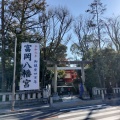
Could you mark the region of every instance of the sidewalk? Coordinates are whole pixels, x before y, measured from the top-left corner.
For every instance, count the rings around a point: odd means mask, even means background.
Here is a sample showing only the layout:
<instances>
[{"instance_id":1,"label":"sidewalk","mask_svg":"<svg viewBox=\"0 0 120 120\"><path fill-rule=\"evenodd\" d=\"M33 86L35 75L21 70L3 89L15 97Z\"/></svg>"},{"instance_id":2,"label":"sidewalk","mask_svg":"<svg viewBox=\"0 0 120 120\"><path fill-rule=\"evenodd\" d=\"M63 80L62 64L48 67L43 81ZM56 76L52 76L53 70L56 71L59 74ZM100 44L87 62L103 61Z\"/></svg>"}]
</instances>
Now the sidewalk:
<instances>
[{"instance_id":1,"label":"sidewalk","mask_svg":"<svg viewBox=\"0 0 120 120\"><path fill-rule=\"evenodd\" d=\"M40 105L42 106L37 105L40 107L35 106L31 106L19 108L15 108L15 110L13 111L11 111L11 108L0 109L0 115L11 114L19 113L28 111L37 110L46 109L50 108L50 105L48 104L44 105Z\"/></svg>"},{"instance_id":2,"label":"sidewalk","mask_svg":"<svg viewBox=\"0 0 120 120\"><path fill-rule=\"evenodd\" d=\"M90 105L105 104L114 104L118 101L120 101L120 98L116 98L115 100L115 98L110 100L104 100L100 99L96 100L82 100L75 96L70 97L68 96L63 96L62 98L63 102L56 102L50 105L51 104L46 104L42 105L38 106L40 105L33 106L29 106L20 108L15 108L15 111L11 111L11 108L4 109L0 109L0 115L11 114L13 114L27 111L38 110L46 110L44 109L48 110L49 108L49 110L53 109L51 110L60 109L72 107L82 106L80 107Z\"/></svg>"},{"instance_id":3,"label":"sidewalk","mask_svg":"<svg viewBox=\"0 0 120 120\"><path fill-rule=\"evenodd\" d=\"M84 106L91 105L99 104L103 104L105 102L101 99L94 100L86 99L82 100L78 98L80 97L76 96L72 96L64 95L66 96L62 96L62 102L56 102L51 105L51 107L58 109L63 109L67 107L69 108L70 107Z\"/></svg>"}]
</instances>

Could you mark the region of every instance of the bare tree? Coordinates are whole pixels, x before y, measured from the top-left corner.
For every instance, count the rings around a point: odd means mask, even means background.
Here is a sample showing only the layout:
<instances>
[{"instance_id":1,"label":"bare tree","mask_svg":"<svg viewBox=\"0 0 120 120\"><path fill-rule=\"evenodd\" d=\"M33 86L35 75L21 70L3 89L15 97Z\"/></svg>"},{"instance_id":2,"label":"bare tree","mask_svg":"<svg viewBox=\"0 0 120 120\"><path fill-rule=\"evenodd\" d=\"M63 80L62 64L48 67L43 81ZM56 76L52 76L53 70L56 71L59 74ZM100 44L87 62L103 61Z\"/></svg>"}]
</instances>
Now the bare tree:
<instances>
[{"instance_id":1,"label":"bare tree","mask_svg":"<svg viewBox=\"0 0 120 120\"><path fill-rule=\"evenodd\" d=\"M105 23L107 34L108 35L110 39L113 43L115 47L118 52L120 51L120 16L119 16L115 18L111 18L107 19L107 21Z\"/></svg>"},{"instance_id":2,"label":"bare tree","mask_svg":"<svg viewBox=\"0 0 120 120\"><path fill-rule=\"evenodd\" d=\"M66 50L66 46L67 42L71 39L67 35L67 34L70 29L70 27L72 23L72 17L67 9L63 7L57 7L59 8L54 8L50 9L47 11L43 11L42 15L39 16L39 30L38 28L39 33L42 37L43 38L41 42L41 52L43 56L43 60L47 60L46 59L54 62L61 59L62 57L62 61L66 56L65 54ZM41 83L44 85L46 73L45 64L42 68L42 70L43 74ZM64 37L66 36L68 37L66 38ZM65 42L65 45L61 45L64 44ZM61 58L59 57L62 56ZM61 49L63 50L60 50Z\"/></svg>"},{"instance_id":3,"label":"bare tree","mask_svg":"<svg viewBox=\"0 0 120 120\"><path fill-rule=\"evenodd\" d=\"M49 49L47 53L47 58L50 58L50 55L54 56L55 52L56 54L57 48L60 46L58 45L64 44L66 45L68 41L69 41L71 37L68 34L69 30L70 30L73 19L71 15L67 9L63 7L58 7L60 8L55 8L51 9L46 12L43 13L42 16L40 16L39 22L41 27L40 28L40 34L45 37L42 38L44 38L42 44L43 42L43 47L45 47L49 46ZM46 54L45 52L44 54Z\"/></svg>"},{"instance_id":4,"label":"bare tree","mask_svg":"<svg viewBox=\"0 0 120 120\"><path fill-rule=\"evenodd\" d=\"M93 33L94 33L93 30L93 28L89 26L89 19L86 19L82 17L84 16L79 16L76 20L74 24L74 32L77 37L77 38L76 42L73 43L71 47L71 51L76 54L79 55L83 55L81 56L85 58L85 56L88 57L86 56L90 48L92 48L96 50L97 46L96 39Z\"/></svg>"}]
</instances>

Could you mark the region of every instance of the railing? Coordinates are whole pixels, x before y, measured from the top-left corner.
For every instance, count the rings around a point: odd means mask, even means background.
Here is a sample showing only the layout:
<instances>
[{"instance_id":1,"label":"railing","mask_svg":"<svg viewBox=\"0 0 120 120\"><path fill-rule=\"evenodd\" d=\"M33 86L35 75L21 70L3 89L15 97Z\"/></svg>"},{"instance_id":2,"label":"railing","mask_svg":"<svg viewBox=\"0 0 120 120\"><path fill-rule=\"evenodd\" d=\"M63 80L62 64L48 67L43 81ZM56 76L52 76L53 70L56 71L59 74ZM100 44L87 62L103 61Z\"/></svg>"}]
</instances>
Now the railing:
<instances>
[{"instance_id":1,"label":"railing","mask_svg":"<svg viewBox=\"0 0 120 120\"><path fill-rule=\"evenodd\" d=\"M18 100L27 100L36 99L40 99L42 97L41 92L42 91L26 91L28 92L24 91L26 92L16 92L15 97L16 102ZM0 102L3 102L12 101L12 93L10 92L6 92L8 93L0 93Z\"/></svg>"},{"instance_id":2,"label":"railing","mask_svg":"<svg viewBox=\"0 0 120 120\"><path fill-rule=\"evenodd\" d=\"M21 91L23 92L17 91L15 95L15 100L17 101L32 100L38 100L44 98L49 98L51 95L51 88L52 87L48 86L46 88L41 91L40 90L38 91ZM5 93L0 93L0 102L11 102L12 100L12 94L11 92L7 92ZM98 95L102 96L103 94L106 95L107 93L106 88L99 88L95 87L92 89L93 95ZM120 94L120 88L113 88L113 94Z\"/></svg>"},{"instance_id":3,"label":"railing","mask_svg":"<svg viewBox=\"0 0 120 120\"><path fill-rule=\"evenodd\" d=\"M99 88L95 87L92 89L93 95L102 95L102 93L107 94L106 88ZM120 93L120 88L113 88L113 94L117 94Z\"/></svg>"},{"instance_id":4,"label":"railing","mask_svg":"<svg viewBox=\"0 0 120 120\"><path fill-rule=\"evenodd\" d=\"M17 91L15 94L15 101L19 101L30 100L37 100L38 98L38 100L42 98L49 98L51 95L51 86L49 85L47 86L46 87L46 88L41 91L42 90L28 91ZM12 92L7 92L3 93L0 93L0 102L11 102L12 100Z\"/></svg>"}]
</instances>

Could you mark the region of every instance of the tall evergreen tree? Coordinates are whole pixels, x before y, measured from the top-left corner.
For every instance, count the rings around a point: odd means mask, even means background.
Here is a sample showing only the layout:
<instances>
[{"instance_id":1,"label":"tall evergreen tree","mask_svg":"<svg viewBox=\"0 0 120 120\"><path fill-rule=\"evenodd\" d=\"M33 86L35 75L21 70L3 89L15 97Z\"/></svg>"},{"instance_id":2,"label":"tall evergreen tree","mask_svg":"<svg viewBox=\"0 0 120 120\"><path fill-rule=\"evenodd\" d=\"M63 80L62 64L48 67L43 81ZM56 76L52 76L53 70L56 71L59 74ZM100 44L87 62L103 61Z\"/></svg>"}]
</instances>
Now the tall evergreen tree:
<instances>
[{"instance_id":1,"label":"tall evergreen tree","mask_svg":"<svg viewBox=\"0 0 120 120\"><path fill-rule=\"evenodd\" d=\"M101 35L101 30L103 26L103 21L102 23L101 15L104 14L105 10L106 10L106 6L102 4L104 3L101 2L101 0L95 0L88 6L90 7L86 12L90 13L92 16L90 21L89 22L89 26L92 27L96 28L97 30L98 44L99 49L101 49L101 38L102 40Z\"/></svg>"},{"instance_id":2,"label":"tall evergreen tree","mask_svg":"<svg viewBox=\"0 0 120 120\"><path fill-rule=\"evenodd\" d=\"M10 66L12 65L14 49L14 38L15 37L11 36L11 33L15 35L16 36L18 40L17 51L17 63L20 63L20 50L21 42L24 41L29 41L31 40L32 42L39 41L37 40L42 38L38 35L35 38L36 33L35 30L38 24L37 18L39 13L40 14L45 9L46 5L45 0L34 0L36 1L28 0L14 0L6 1L2 0L1 3L1 47L2 45L1 54L2 52L1 58L2 64L1 62L2 70L2 90L5 91L7 86L6 85L7 81L6 77L5 77L7 73L6 68L8 68L8 63ZM22 32L20 35L17 35L16 30L16 28L20 28ZM6 55L11 55L11 57L9 57ZM19 65L18 69L20 67ZM8 50L9 48L9 52ZM8 62L9 61L11 62Z\"/></svg>"}]
</instances>

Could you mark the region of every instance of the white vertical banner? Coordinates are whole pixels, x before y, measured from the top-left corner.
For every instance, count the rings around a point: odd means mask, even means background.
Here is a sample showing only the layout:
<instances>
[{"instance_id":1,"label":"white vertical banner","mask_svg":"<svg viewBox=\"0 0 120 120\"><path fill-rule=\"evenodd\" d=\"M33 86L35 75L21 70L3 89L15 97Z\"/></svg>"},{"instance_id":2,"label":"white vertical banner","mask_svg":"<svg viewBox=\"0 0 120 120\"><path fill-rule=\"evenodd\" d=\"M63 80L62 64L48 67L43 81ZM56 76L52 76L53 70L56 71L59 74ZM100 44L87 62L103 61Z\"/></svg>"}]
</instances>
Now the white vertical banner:
<instances>
[{"instance_id":1,"label":"white vertical banner","mask_svg":"<svg viewBox=\"0 0 120 120\"><path fill-rule=\"evenodd\" d=\"M34 90L39 89L39 66L40 62L39 64L40 58L40 47L39 43L32 43L24 42L26 43L22 43L21 48L21 62L22 68L20 82L20 90Z\"/></svg>"}]
</instances>

